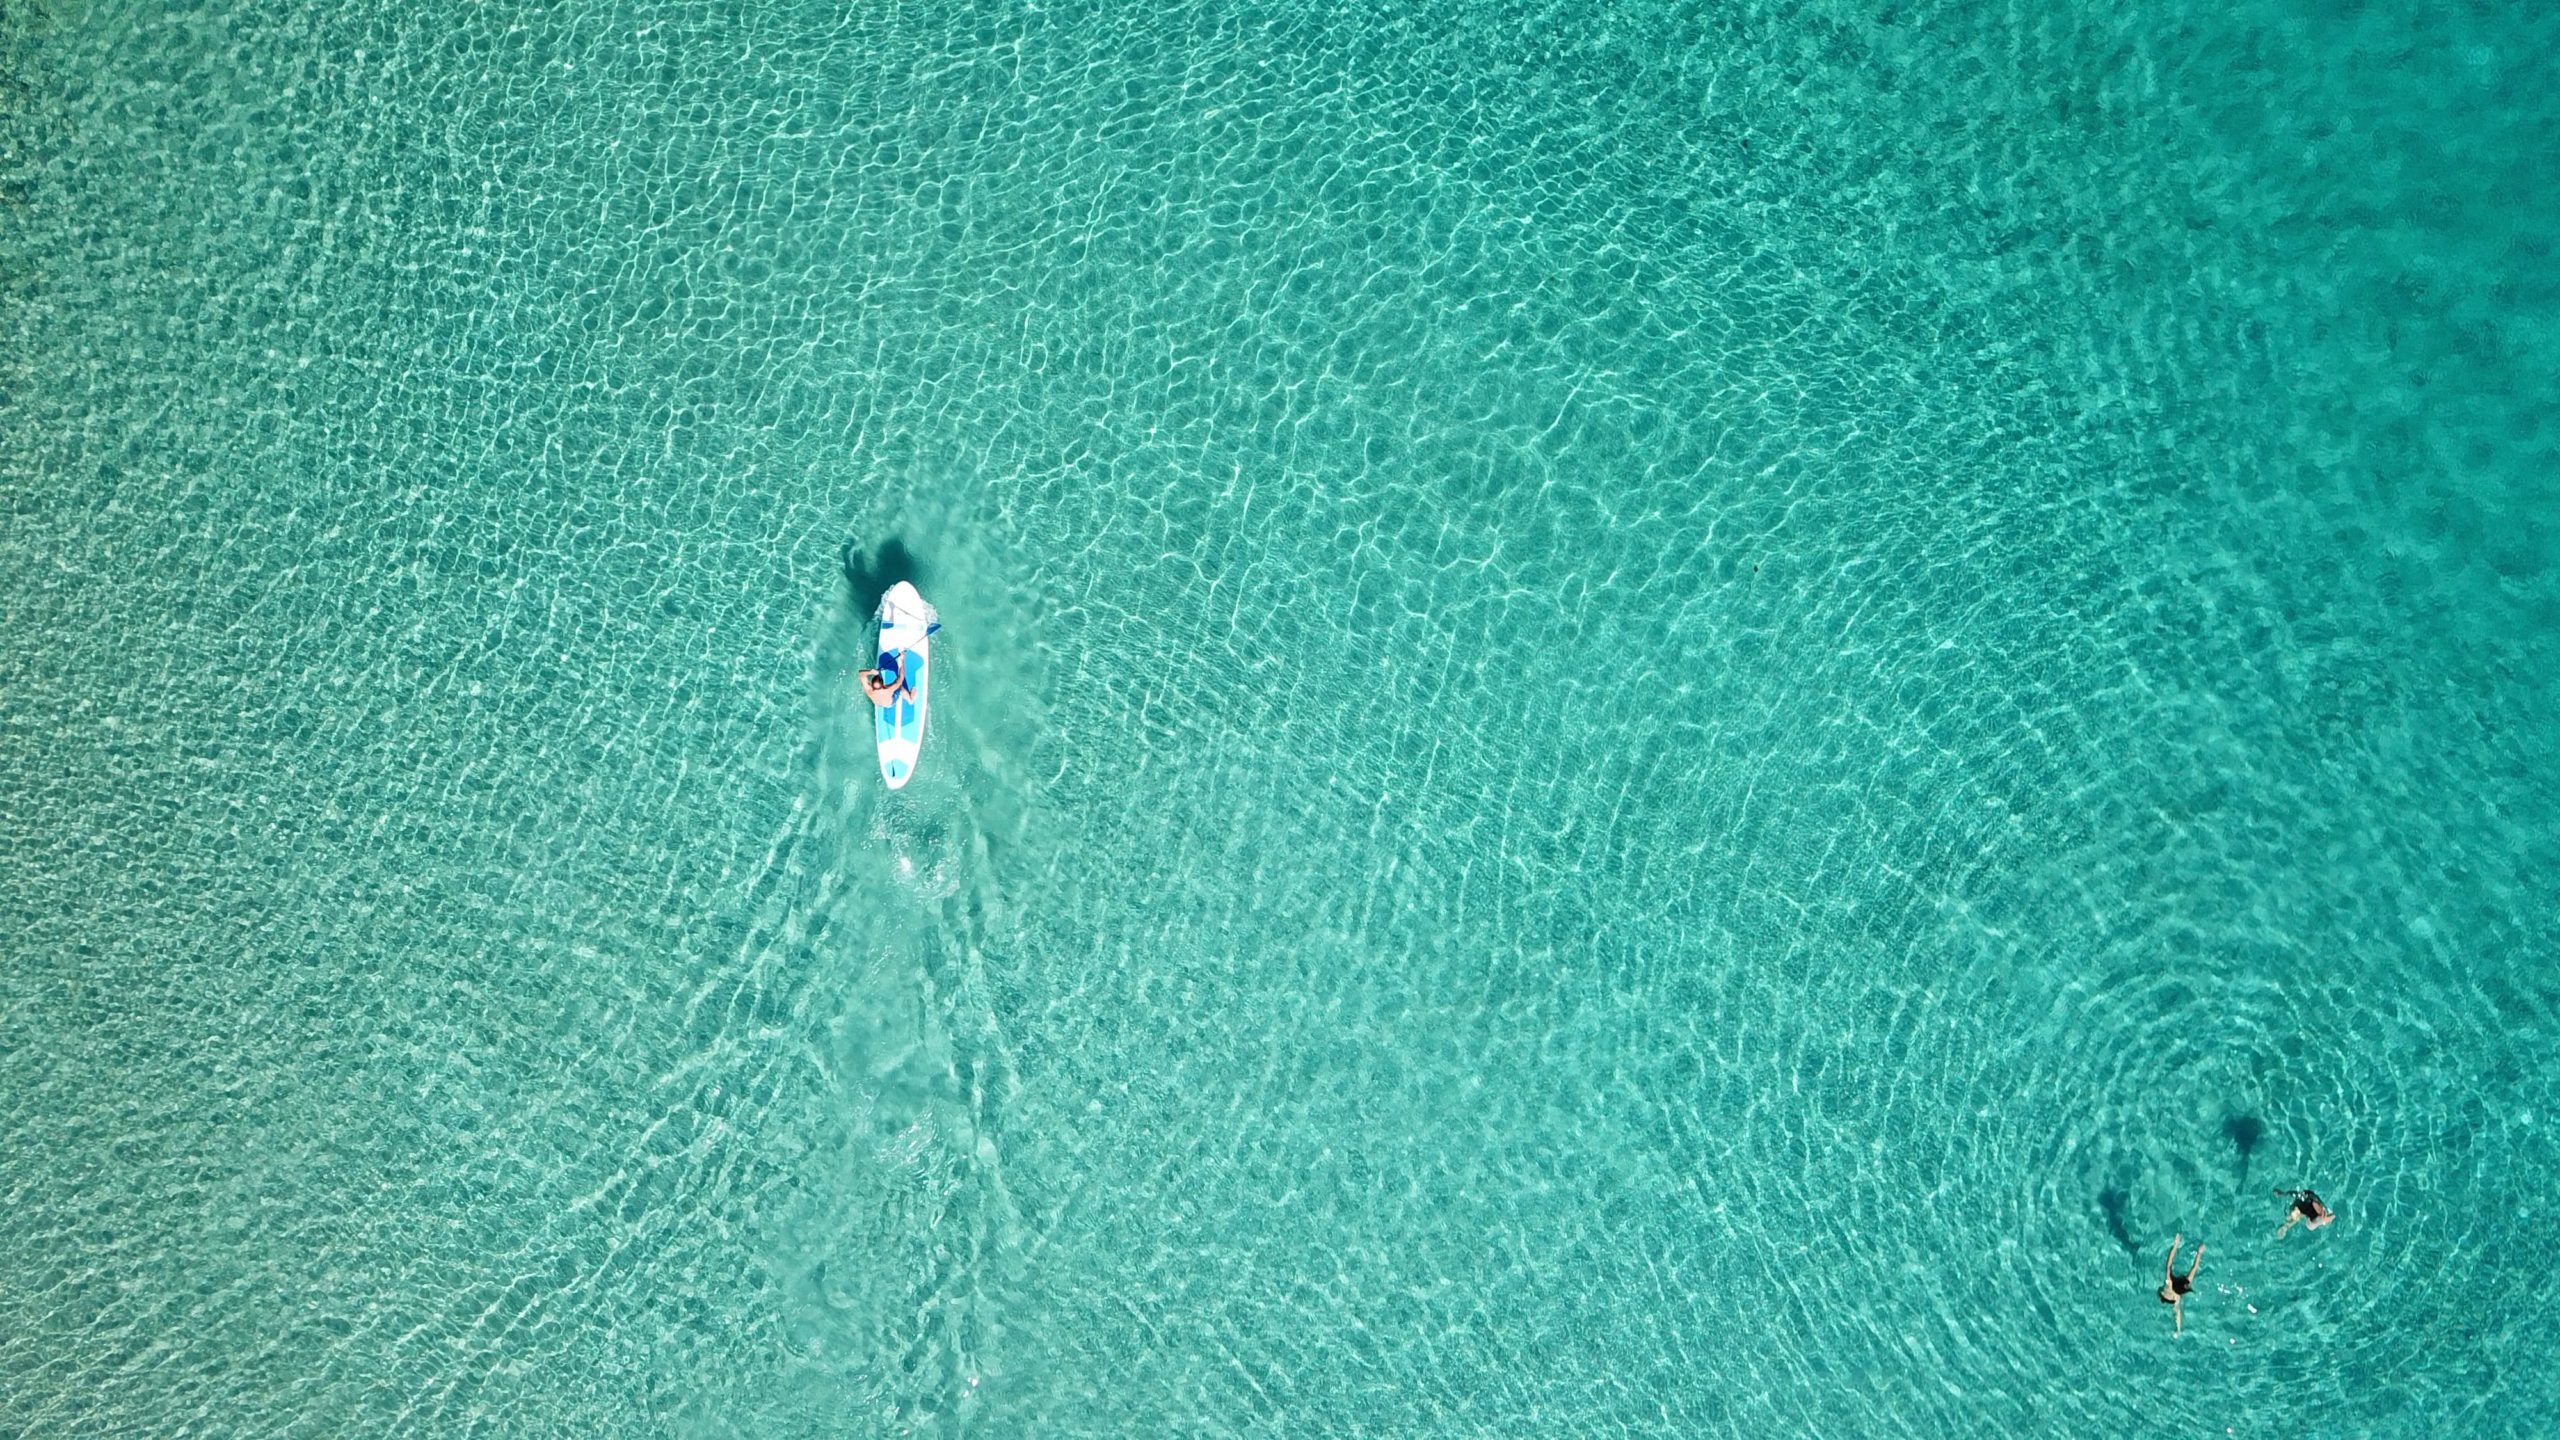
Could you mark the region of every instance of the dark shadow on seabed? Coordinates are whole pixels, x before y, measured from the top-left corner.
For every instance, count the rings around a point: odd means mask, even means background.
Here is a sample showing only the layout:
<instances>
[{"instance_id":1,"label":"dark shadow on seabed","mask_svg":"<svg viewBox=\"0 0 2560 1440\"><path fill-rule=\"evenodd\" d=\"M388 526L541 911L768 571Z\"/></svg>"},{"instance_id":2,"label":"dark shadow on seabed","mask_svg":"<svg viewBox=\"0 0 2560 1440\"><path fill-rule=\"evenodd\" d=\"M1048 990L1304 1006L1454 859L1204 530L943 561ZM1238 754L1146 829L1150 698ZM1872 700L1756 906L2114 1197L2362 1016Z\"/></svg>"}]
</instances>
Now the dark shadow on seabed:
<instances>
[{"instance_id":1,"label":"dark shadow on seabed","mask_svg":"<svg viewBox=\"0 0 2560 1440\"><path fill-rule=\"evenodd\" d=\"M2129 1253L2139 1254L2141 1248L2132 1235L2129 1221L2130 1195L2126 1186L2118 1184L2102 1189L2097 1197L2097 1204L2108 1233Z\"/></svg>"},{"instance_id":2,"label":"dark shadow on seabed","mask_svg":"<svg viewBox=\"0 0 2560 1440\"><path fill-rule=\"evenodd\" d=\"M840 558L850 590L850 600L858 616L869 616L875 612L881 596L891 587L902 581L921 585L922 567L898 536L891 536L883 540L871 556L865 558L859 541L849 539L842 548Z\"/></svg>"},{"instance_id":3,"label":"dark shadow on seabed","mask_svg":"<svg viewBox=\"0 0 2560 1440\"><path fill-rule=\"evenodd\" d=\"M2238 1154L2238 1179L2245 1184L2248 1177L2250 1163L2254 1152L2264 1138L2266 1125L2256 1116L2236 1115L2225 1120L2222 1133L2236 1146Z\"/></svg>"}]
</instances>

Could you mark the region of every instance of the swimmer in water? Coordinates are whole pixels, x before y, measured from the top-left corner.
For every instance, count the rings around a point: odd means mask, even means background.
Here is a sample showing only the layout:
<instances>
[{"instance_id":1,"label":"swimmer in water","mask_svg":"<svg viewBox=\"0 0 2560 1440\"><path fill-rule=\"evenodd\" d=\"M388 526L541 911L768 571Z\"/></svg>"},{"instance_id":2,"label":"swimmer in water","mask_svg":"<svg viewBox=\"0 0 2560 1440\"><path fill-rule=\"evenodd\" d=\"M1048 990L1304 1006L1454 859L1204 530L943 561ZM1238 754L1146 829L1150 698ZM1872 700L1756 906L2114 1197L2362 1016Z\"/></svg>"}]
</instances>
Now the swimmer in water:
<instances>
[{"instance_id":1,"label":"swimmer in water","mask_svg":"<svg viewBox=\"0 0 2560 1440\"><path fill-rule=\"evenodd\" d=\"M2183 1333L2183 1297L2193 1289L2193 1277L2200 1266L2205 1245L2200 1242L2192 1253L2190 1268L2184 1276L2175 1274L2175 1258L2183 1237L2182 1233L2173 1240L2164 1269L2164 1283L2158 1291L2158 1299L2172 1306L2174 1319L2173 1336Z\"/></svg>"},{"instance_id":2,"label":"swimmer in water","mask_svg":"<svg viewBox=\"0 0 2560 1440\"><path fill-rule=\"evenodd\" d=\"M2304 1223L2306 1230L2315 1230L2332 1222L2336 1216L2315 1193L2308 1189L2289 1190L2277 1189L2274 1195L2291 1198L2292 1204L2276 1238L2281 1239L2297 1223Z\"/></svg>"}]
</instances>

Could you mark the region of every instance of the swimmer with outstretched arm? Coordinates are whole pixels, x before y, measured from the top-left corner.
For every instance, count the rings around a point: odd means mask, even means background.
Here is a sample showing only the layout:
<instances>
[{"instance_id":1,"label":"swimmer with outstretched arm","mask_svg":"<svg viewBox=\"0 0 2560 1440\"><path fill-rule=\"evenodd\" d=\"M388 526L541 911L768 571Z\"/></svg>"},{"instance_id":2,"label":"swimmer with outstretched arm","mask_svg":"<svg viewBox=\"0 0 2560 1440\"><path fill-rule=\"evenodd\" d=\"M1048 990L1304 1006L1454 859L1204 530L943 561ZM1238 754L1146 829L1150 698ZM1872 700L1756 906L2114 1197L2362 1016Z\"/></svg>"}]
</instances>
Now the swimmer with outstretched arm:
<instances>
[{"instance_id":1,"label":"swimmer with outstretched arm","mask_svg":"<svg viewBox=\"0 0 2560 1440\"><path fill-rule=\"evenodd\" d=\"M2158 1293L2159 1300L2172 1306L2174 1320L2173 1337L2183 1333L2183 1297L2192 1290L2195 1273L2200 1266L2205 1246L2201 1241L2192 1253L2190 1268L2183 1277L2175 1273L2175 1257L2184 1237L2182 1233L2173 1239L2164 1268L2164 1282Z\"/></svg>"},{"instance_id":2,"label":"swimmer with outstretched arm","mask_svg":"<svg viewBox=\"0 0 2560 1440\"><path fill-rule=\"evenodd\" d=\"M2280 1188L2273 1192L2276 1196L2289 1198L2293 1202L2275 1238L2282 1239L2296 1223L2303 1223L2307 1230L2315 1230L2329 1224L2336 1218L2333 1211L2310 1189L2285 1190Z\"/></svg>"}]
</instances>

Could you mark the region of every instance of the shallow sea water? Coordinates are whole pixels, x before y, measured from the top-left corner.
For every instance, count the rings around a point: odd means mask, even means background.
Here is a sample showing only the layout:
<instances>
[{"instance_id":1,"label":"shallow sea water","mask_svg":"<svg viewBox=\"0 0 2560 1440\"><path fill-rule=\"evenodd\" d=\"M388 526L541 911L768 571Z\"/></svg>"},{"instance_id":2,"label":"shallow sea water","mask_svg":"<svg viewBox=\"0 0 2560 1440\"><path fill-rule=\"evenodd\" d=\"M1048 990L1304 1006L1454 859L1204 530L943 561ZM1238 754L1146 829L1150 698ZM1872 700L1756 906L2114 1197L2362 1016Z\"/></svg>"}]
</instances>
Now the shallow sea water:
<instances>
[{"instance_id":1,"label":"shallow sea water","mask_svg":"<svg viewBox=\"0 0 2560 1440\"><path fill-rule=\"evenodd\" d=\"M1505 6L641 5L173 6L59 1L0 17L0 1434L1138 1436L2532 1434L2560 1402L2560 1142L2560 264L2560 9L2519 6ZM881 791L855 686L870 601L908 576L942 609L932 735L915 785ZM2176 1233L2210 1245L2181 1340L2150 1293ZM2335 1228L2271 1240L2292 1184L2337 1205Z\"/></svg>"}]
</instances>

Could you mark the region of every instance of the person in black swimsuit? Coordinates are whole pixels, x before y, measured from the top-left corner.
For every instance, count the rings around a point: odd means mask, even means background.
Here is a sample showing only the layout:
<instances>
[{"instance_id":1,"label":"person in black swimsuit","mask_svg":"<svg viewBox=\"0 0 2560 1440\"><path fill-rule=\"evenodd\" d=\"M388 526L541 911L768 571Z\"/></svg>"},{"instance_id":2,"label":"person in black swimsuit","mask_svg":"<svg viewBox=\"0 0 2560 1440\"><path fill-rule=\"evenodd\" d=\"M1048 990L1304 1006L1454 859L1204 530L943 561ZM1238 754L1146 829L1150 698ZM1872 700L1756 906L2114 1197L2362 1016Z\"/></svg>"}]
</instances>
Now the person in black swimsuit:
<instances>
[{"instance_id":1,"label":"person in black swimsuit","mask_svg":"<svg viewBox=\"0 0 2560 1440\"><path fill-rule=\"evenodd\" d=\"M2309 1189L2289 1190L2279 1189L2274 1192L2277 1196L2290 1198L2292 1204L2276 1238L2281 1239L2297 1223L2304 1223L2307 1230L2315 1230L2333 1221L2336 1216L2315 1193Z\"/></svg>"},{"instance_id":2,"label":"person in black swimsuit","mask_svg":"<svg viewBox=\"0 0 2560 1440\"><path fill-rule=\"evenodd\" d=\"M2192 1253L2190 1268L2184 1276L2175 1274L2175 1258L2183 1237L2182 1233L2173 1240L2164 1269L2164 1282L2158 1293L2159 1300L2172 1306L2174 1319L2173 1336L2183 1333L2183 1297L2192 1290L2194 1276L2200 1265L2205 1246L2201 1241Z\"/></svg>"}]
</instances>

